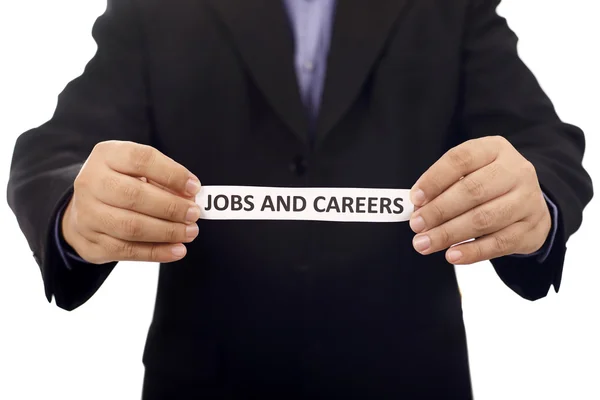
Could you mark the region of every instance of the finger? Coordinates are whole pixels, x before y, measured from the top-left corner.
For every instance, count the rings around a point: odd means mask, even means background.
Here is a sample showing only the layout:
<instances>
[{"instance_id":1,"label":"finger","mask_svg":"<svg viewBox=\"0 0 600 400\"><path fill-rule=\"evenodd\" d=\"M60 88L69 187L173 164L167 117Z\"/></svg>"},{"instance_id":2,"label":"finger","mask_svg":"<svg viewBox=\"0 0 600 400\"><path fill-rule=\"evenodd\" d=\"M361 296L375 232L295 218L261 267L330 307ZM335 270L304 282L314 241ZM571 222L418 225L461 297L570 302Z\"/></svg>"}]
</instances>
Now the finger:
<instances>
[{"instance_id":1,"label":"finger","mask_svg":"<svg viewBox=\"0 0 600 400\"><path fill-rule=\"evenodd\" d=\"M471 140L463 143L453 148L447 152L426 171L416 182L411 191L411 202L416 205L422 206L435 198L464 176L477 170L493 162L498 155L500 147L497 140L489 137Z\"/></svg>"},{"instance_id":2,"label":"finger","mask_svg":"<svg viewBox=\"0 0 600 400\"><path fill-rule=\"evenodd\" d=\"M155 181L151 180L147 180L147 184L148 183L161 189L177 196L180 196L189 200L195 201L195 195L189 195L185 193L179 193L167 187L162 185Z\"/></svg>"},{"instance_id":3,"label":"finger","mask_svg":"<svg viewBox=\"0 0 600 400\"><path fill-rule=\"evenodd\" d=\"M97 260L96 263L104 263L114 261L138 261L167 263L177 261L183 258L187 253L186 247L182 244L149 243L131 242L117 239L108 235L102 235L97 244L93 245L89 258L92 260Z\"/></svg>"},{"instance_id":4,"label":"finger","mask_svg":"<svg viewBox=\"0 0 600 400\"><path fill-rule=\"evenodd\" d=\"M111 206L129 210L164 220L189 224L197 221L200 216L200 207L193 201L163 190L156 186L138 179L112 171L107 171L103 178L92 183L94 187L94 194L99 201Z\"/></svg>"},{"instance_id":5,"label":"finger","mask_svg":"<svg viewBox=\"0 0 600 400\"><path fill-rule=\"evenodd\" d=\"M492 234L481 237L473 241L452 247L447 251L446 256L447 261L456 265L465 265L513 254L527 235L529 224L523 221L520 221Z\"/></svg>"},{"instance_id":6,"label":"finger","mask_svg":"<svg viewBox=\"0 0 600 400\"><path fill-rule=\"evenodd\" d=\"M178 193L189 195L196 195L200 189L200 183L197 177L184 167L154 148L150 146L129 142L113 142L113 147L107 151L106 162L110 168L120 173L136 177L145 177L173 190Z\"/></svg>"},{"instance_id":7,"label":"finger","mask_svg":"<svg viewBox=\"0 0 600 400\"><path fill-rule=\"evenodd\" d=\"M506 194L516 186L517 181L513 174L509 173L501 163L494 162L462 178L441 194L413 213L409 222L412 230L417 233L434 228L480 205Z\"/></svg>"},{"instance_id":8,"label":"finger","mask_svg":"<svg viewBox=\"0 0 600 400\"><path fill-rule=\"evenodd\" d=\"M94 207L90 211L81 213L80 219L84 226L93 231L111 236L122 240L140 242L169 243L188 243L194 240L198 234L198 227L195 223L187 225L182 223L176 223L162 220L135 212L114 207L104 204L98 202Z\"/></svg>"},{"instance_id":9,"label":"finger","mask_svg":"<svg viewBox=\"0 0 600 400\"><path fill-rule=\"evenodd\" d=\"M413 243L414 248L420 253L425 255L437 252L469 239L476 238L498 231L526 217L528 212L527 208L519 203L521 196L516 190L477 207L428 231L415 236Z\"/></svg>"}]
</instances>

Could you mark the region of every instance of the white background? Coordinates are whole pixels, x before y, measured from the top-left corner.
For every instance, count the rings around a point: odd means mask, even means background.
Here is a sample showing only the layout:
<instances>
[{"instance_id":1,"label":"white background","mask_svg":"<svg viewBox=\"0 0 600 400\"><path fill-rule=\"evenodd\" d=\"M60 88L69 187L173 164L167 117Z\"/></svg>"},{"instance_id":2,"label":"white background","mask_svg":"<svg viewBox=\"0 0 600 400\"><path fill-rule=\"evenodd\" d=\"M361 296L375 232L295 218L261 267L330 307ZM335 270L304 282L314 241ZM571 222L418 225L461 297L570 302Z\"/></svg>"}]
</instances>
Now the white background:
<instances>
[{"instance_id":1,"label":"white background","mask_svg":"<svg viewBox=\"0 0 600 400\"><path fill-rule=\"evenodd\" d=\"M123 263L117 268L97 294L81 308L69 313L46 302L38 268L9 208L4 201L0 204L2 265L0 269L0 399L42 399L54 400L135 399L140 397L143 372L141 356L154 302L157 274L157 265ZM524 301L503 285L488 263L458 268L468 334L474 391L477 399L600 399L600 334L599 295L600 271L593 225L600 223L599 201L594 201L586 210L582 227L569 243L561 291L537 302ZM14 141L20 133L49 119L55 107L57 95L69 81L80 74L96 48L89 32L95 18L104 11L105 2L101 0L0 0L0 187L5 188ZM598 41L600 31L592 0L506 0L500 9L520 38L520 54L536 75L564 120L582 127L587 134L588 148L584 164L593 177L600 176L599 72Z\"/></svg>"}]
</instances>

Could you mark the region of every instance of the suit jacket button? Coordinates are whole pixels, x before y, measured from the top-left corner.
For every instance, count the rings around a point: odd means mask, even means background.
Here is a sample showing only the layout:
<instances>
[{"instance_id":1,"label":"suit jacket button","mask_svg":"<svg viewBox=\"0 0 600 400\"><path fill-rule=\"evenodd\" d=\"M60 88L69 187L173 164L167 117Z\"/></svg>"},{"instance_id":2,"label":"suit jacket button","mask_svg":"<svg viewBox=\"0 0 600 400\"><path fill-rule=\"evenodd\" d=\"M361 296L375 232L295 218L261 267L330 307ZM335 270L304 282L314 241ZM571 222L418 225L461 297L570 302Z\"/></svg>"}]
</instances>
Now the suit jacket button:
<instances>
[{"instance_id":1,"label":"suit jacket button","mask_svg":"<svg viewBox=\"0 0 600 400\"><path fill-rule=\"evenodd\" d=\"M290 165L290 170L294 173L299 176L303 176L306 173L307 169L307 165L306 161L304 157L300 155L296 156L296 158L295 156Z\"/></svg>"}]
</instances>

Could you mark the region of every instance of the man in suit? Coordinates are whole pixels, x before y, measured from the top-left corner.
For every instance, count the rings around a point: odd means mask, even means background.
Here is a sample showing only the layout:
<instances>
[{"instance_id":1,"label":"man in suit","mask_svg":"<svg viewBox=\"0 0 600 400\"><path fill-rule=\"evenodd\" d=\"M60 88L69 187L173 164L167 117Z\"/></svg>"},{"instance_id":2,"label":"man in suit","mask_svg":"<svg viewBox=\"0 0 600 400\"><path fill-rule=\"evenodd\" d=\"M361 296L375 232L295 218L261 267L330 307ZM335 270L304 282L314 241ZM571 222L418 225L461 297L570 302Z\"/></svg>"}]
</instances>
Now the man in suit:
<instances>
[{"instance_id":1,"label":"man in suit","mask_svg":"<svg viewBox=\"0 0 600 400\"><path fill-rule=\"evenodd\" d=\"M143 399L240 398L439 398L468 399L472 398L461 304L453 265L491 259L500 278L521 297L534 301L559 288L566 241L580 226L583 209L593 195L590 178L581 166L585 139L579 128L562 122L532 74L517 56L515 35L496 11L499 0L380 0L376 1L240 0L111 0L92 31L99 48L82 75L65 87L52 120L23 134L17 141L7 196L42 272L47 298L68 311L78 307L93 295L120 260L161 261L155 312L143 356L146 369ZM415 208L408 223L314 221L309 218L271 220L242 218L204 219L195 195L212 187L291 188L335 193L345 188L359 196L371 189L411 190L400 205Z\"/></svg>"}]
</instances>

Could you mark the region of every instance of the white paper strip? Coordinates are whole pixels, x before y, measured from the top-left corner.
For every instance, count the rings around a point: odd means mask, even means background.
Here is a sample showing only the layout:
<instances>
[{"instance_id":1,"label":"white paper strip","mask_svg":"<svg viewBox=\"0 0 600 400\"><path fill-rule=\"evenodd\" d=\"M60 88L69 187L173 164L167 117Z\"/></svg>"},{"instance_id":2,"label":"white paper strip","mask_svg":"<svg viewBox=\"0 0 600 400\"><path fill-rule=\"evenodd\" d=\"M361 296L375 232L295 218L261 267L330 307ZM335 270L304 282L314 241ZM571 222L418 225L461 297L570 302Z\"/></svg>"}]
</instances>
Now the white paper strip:
<instances>
[{"instance_id":1,"label":"white paper strip","mask_svg":"<svg viewBox=\"0 0 600 400\"><path fill-rule=\"evenodd\" d=\"M222 220L299 220L353 222L399 222L408 220L414 208L409 199L409 189L340 188L272 187L242 186L203 186L195 199L201 209L201 219Z\"/></svg>"}]
</instances>

